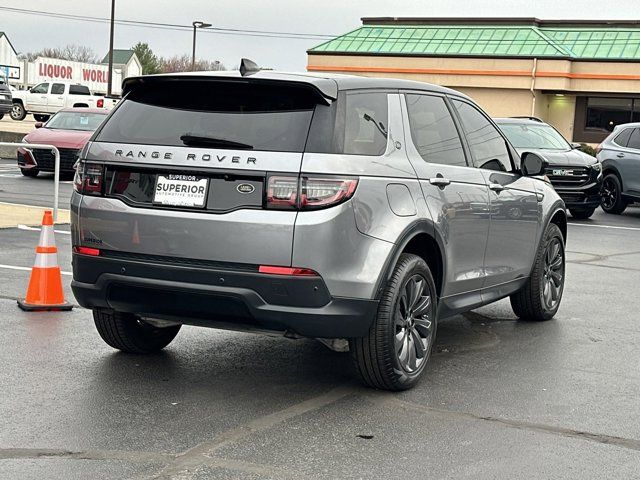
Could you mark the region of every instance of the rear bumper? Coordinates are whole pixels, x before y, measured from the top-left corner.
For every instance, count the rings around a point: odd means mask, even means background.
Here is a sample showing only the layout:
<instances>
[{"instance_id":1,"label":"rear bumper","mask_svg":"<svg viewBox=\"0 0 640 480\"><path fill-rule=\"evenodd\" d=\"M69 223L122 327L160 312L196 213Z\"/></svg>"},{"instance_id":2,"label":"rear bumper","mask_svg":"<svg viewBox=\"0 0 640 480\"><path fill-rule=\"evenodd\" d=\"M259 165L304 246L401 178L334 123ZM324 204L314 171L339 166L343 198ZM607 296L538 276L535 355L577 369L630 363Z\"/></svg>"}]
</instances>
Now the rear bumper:
<instances>
[{"instance_id":1,"label":"rear bumper","mask_svg":"<svg viewBox=\"0 0 640 480\"><path fill-rule=\"evenodd\" d=\"M373 300L331 297L321 277L301 277L260 274L249 269L230 269L204 265L189 265L185 263L168 263L120 258L95 257L74 254L72 290L79 304L87 308L104 308L202 326L248 330L290 331L303 336L331 338L360 337L368 332L377 308L377 301Z\"/></svg>"}]
</instances>

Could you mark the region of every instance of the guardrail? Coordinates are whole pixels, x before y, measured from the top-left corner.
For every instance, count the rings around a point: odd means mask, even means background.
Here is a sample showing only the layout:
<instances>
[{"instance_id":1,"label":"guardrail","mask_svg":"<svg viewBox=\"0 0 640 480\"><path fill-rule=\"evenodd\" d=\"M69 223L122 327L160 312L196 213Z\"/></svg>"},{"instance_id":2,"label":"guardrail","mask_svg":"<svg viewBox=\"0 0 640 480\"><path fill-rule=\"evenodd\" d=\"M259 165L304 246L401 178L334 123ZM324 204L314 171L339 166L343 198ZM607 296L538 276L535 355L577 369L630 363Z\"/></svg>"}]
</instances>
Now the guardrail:
<instances>
[{"instance_id":1,"label":"guardrail","mask_svg":"<svg viewBox=\"0 0 640 480\"><path fill-rule=\"evenodd\" d=\"M53 152L54 156L54 195L53 216L54 224L57 220L59 198L60 154L58 148L52 145L44 144L21 143L9 142L0 142L0 147L8 147L25 148L29 149L34 148L47 149Z\"/></svg>"}]
</instances>

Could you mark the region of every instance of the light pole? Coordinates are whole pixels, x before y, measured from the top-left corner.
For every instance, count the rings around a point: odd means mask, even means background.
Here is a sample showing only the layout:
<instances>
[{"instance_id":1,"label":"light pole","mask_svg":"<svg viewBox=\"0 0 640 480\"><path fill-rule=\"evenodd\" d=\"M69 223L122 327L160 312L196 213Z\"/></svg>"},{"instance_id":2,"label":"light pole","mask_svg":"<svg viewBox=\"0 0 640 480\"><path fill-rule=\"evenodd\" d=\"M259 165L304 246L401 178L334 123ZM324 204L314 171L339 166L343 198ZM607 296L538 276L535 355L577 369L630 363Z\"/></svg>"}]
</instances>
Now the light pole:
<instances>
[{"instance_id":1,"label":"light pole","mask_svg":"<svg viewBox=\"0 0 640 480\"><path fill-rule=\"evenodd\" d=\"M113 65L113 53L114 31L115 2L115 0L112 0L111 7L110 30L110 37L108 59L108 75L107 96L111 98L112 92L112 87Z\"/></svg>"},{"instance_id":2,"label":"light pole","mask_svg":"<svg viewBox=\"0 0 640 480\"><path fill-rule=\"evenodd\" d=\"M196 54L196 32L198 28L207 28L213 26L210 24L205 22L199 21L195 21L191 24L193 25L193 37L192 60L192 66L190 70L195 71Z\"/></svg>"}]
</instances>

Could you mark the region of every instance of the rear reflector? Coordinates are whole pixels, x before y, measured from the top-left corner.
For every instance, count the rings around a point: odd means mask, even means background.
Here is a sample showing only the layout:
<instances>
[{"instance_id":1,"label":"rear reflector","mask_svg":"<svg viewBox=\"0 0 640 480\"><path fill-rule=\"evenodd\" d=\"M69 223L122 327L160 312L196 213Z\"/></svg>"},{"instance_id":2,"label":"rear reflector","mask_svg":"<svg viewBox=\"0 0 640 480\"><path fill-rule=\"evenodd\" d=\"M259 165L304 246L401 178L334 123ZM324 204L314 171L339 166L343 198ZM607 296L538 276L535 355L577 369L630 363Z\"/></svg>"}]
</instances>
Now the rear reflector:
<instances>
[{"instance_id":1,"label":"rear reflector","mask_svg":"<svg viewBox=\"0 0 640 480\"><path fill-rule=\"evenodd\" d=\"M98 249L87 247L78 246L73 248L74 252L80 254L92 256L99 256L100 254L100 250Z\"/></svg>"},{"instance_id":2,"label":"rear reflector","mask_svg":"<svg viewBox=\"0 0 640 480\"><path fill-rule=\"evenodd\" d=\"M266 266L259 266L259 273L279 275L306 276L319 276L316 272L310 269L293 267Z\"/></svg>"}]
</instances>

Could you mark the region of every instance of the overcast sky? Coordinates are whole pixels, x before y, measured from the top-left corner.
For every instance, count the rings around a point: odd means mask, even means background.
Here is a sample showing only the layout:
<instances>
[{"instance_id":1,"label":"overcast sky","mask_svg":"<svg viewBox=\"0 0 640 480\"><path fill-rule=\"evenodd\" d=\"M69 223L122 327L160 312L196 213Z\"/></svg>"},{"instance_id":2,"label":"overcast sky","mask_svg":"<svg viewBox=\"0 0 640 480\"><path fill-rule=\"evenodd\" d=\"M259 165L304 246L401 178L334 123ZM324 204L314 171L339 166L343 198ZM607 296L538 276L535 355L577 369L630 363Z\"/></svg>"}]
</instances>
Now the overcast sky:
<instances>
[{"instance_id":1,"label":"overcast sky","mask_svg":"<svg viewBox=\"0 0 640 480\"><path fill-rule=\"evenodd\" d=\"M404 0L400 1L378 0L328 0L312 2L305 0L213 0L116 0L116 18L189 25L195 20L203 20L217 27L329 35L345 33L359 26L361 17L372 16L466 16L471 17L502 16L535 17L543 19L640 19L640 0L617 0L613 2L598 0ZM108 49L108 24L86 22L0 11L0 30L5 32L18 52L26 52L73 43L89 46L99 55L105 55ZM241 57L251 58L260 65L282 70L304 70L306 65L306 50L322 42L322 39L289 39L217 34L210 32L198 34L198 56L221 61L229 68L237 66ZM116 25L115 48L128 48L139 41L148 42L156 54L163 56L191 53L191 32ZM0 6L51 12L102 17L109 17L111 0L2 0Z\"/></svg>"}]
</instances>

